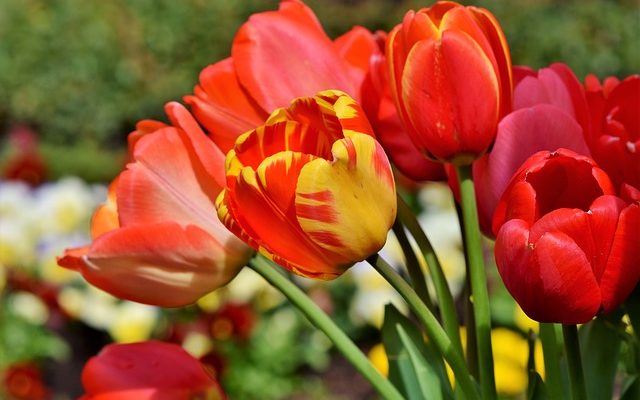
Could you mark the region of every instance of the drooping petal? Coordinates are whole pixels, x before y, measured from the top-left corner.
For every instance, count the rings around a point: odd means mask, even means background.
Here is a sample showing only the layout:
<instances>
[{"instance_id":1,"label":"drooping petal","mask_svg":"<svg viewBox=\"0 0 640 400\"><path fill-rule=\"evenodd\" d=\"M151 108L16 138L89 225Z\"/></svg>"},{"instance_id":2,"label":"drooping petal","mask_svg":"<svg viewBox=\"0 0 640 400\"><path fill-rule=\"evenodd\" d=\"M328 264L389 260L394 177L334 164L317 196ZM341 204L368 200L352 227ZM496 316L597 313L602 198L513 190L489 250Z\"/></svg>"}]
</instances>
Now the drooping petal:
<instances>
[{"instance_id":1,"label":"drooping petal","mask_svg":"<svg viewBox=\"0 0 640 400\"><path fill-rule=\"evenodd\" d=\"M325 34L311 10L299 1L282 1L279 10L260 13L252 15L236 34L232 49L232 55L238 78L243 86L263 109L269 112L279 107L287 106L291 100L298 97L311 96L324 89L340 89L355 96L357 88L352 81L351 66L339 55L330 39Z\"/></svg>"},{"instance_id":2,"label":"drooping petal","mask_svg":"<svg viewBox=\"0 0 640 400\"><path fill-rule=\"evenodd\" d=\"M200 83L194 90L195 96L185 96L184 100L191 106L195 116L208 130L212 139L220 148L225 153L232 148L237 137L241 134L263 123L267 117L267 112L260 108L241 86L237 79L232 59L228 58L215 64L209 65L200 74Z\"/></svg>"},{"instance_id":3,"label":"drooping petal","mask_svg":"<svg viewBox=\"0 0 640 400\"><path fill-rule=\"evenodd\" d=\"M335 143L332 150L334 157L333 161L318 159L310 162L301 170L296 195L296 213L302 229L321 247L341 255L346 263L364 259L381 248L386 240L387 232L395 217L396 210L395 187L388 160L381 146L372 138L366 135L356 134Z\"/></svg>"},{"instance_id":4,"label":"drooping petal","mask_svg":"<svg viewBox=\"0 0 640 400\"><path fill-rule=\"evenodd\" d=\"M512 177L525 160L539 151L544 150L554 151L559 148L567 148L585 156L590 154L579 126L574 119L553 106L544 104L512 112L500 122L495 142L491 152L488 156L476 162L473 167L475 185L477 194L480 222L486 232L491 223L493 213L498 202Z\"/></svg>"},{"instance_id":5,"label":"drooping petal","mask_svg":"<svg viewBox=\"0 0 640 400\"><path fill-rule=\"evenodd\" d=\"M549 232L534 243L529 242L528 226L523 220L514 219L503 225L497 236L495 252L497 266L508 290L529 317L542 322L561 322L567 324L584 323L589 321L599 310L601 303L600 291L587 259L581 249L565 234L558 232Z\"/></svg>"},{"instance_id":6,"label":"drooping petal","mask_svg":"<svg viewBox=\"0 0 640 400\"><path fill-rule=\"evenodd\" d=\"M92 400L105 399L131 400L135 399L148 400L186 400L201 396L214 400L224 398L216 381L206 373L202 364L178 345L153 341L129 344L114 344L106 346L99 354L88 361L83 370L82 380L86 393L84 397Z\"/></svg>"},{"instance_id":7,"label":"drooping petal","mask_svg":"<svg viewBox=\"0 0 640 400\"><path fill-rule=\"evenodd\" d=\"M231 251L203 230L195 226L182 227L174 222L163 222L153 224L128 226L106 233L93 242L86 254L81 257L82 267L80 271L86 280L95 286L123 299L166 307L176 307L191 304L205 294L227 283L238 271L244 260L248 260L250 254L246 252ZM64 265L64 258L58 262Z\"/></svg>"}]
</instances>

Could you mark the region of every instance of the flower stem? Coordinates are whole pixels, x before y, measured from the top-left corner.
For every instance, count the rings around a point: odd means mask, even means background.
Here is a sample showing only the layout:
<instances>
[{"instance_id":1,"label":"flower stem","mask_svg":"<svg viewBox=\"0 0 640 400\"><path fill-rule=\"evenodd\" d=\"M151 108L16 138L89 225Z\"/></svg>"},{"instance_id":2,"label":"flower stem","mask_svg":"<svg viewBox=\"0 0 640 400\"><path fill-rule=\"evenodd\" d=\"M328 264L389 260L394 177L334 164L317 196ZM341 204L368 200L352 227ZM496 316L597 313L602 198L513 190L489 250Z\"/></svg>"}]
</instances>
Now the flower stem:
<instances>
[{"instance_id":1,"label":"flower stem","mask_svg":"<svg viewBox=\"0 0 640 400\"><path fill-rule=\"evenodd\" d=\"M456 378L456 382L468 400L479 399L479 394L466 367L462 353L458 351L456 347L439 324L436 318L429 310L416 293L410 286L386 261L377 254L367 259L367 260L391 285L405 299L424 327L428 337L445 359L451 368Z\"/></svg>"},{"instance_id":2,"label":"flower stem","mask_svg":"<svg viewBox=\"0 0 640 400\"><path fill-rule=\"evenodd\" d=\"M366 378L380 395L385 399L400 400L405 399L396 388L376 369L362 352L344 332L303 292L293 283L285 278L278 270L278 266L261 256L257 256L250 260L249 266L283 294L319 329L326 334L336 347L361 375Z\"/></svg>"},{"instance_id":3,"label":"flower stem","mask_svg":"<svg viewBox=\"0 0 640 400\"><path fill-rule=\"evenodd\" d=\"M431 299L426 282L425 276L414 251L407 237L403 227L399 219L396 219L392 228L405 256L407 270L409 274L413 288L429 309L433 312L434 308Z\"/></svg>"},{"instance_id":4,"label":"flower stem","mask_svg":"<svg viewBox=\"0 0 640 400\"><path fill-rule=\"evenodd\" d=\"M539 335L541 342L544 356L545 378L550 399L551 400L563 400L564 398L562 379L560 368L560 359L559 348L557 340L555 326L549 323L539 323Z\"/></svg>"},{"instance_id":5,"label":"flower stem","mask_svg":"<svg viewBox=\"0 0 640 400\"><path fill-rule=\"evenodd\" d=\"M587 398L579 344L578 330L576 325L563 325L563 331L564 343L568 365L571 387L572 400L586 400Z\"/></svg>"},{"instance_id":6,"label":"flower stem","mask_svg":"<svg viewBox=\"0 0 640 400\"><path fill-rule=\"evenodd\" d=\"M419 224L414 214L410 208L400 196L398 196L398 214L399 218L407 228L415 240L422 253L430 272L436 291L436 295L443 323L444 329L458 352L463 355L460 333L460 328L453 298L440 262L431 243Z\"/></svg>"},{"instance_id":7,"label":"flower stem","mask_svg":"<svg viewBox=\"0 0 640 400\"><path fill-rule=\"evenodd\" d=\"M491 321L490 308L483 254L474 186L472 178L471 166L458 166L456 169L459 181L462 207L464 235L466 245L472 297L478 349L478 358L481 390L483 398L488 400L496 398L496 393L491 338Z\"/></svg>"}]
</instances>

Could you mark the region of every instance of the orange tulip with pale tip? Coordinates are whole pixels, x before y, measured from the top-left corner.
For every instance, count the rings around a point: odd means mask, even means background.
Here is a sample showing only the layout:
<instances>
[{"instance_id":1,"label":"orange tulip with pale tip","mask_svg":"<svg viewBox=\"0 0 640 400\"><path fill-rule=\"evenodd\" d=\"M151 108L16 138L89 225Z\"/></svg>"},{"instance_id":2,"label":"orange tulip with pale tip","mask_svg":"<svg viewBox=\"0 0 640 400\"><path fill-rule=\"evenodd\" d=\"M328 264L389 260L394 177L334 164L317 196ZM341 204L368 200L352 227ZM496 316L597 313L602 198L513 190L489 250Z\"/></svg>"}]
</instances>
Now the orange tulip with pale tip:
<instances>
[{"instance_id":1,"label":"orange tulip with pale tip","mask_svg":"<svg viewBox=\"0 0 640 400\"><path fill-rule=\"evenodd\" d=\"M79 271L85 279L95 286L123 299L166 307L183 306L194 302L207 293L227 283L250 258L252 251L222 225L216 215L214 201L224 184L224 154L204 133L186 109L177 103L168 103L165 109L170 118L172 126L144 120L130 137L130 151L132 160L110 187L107 202L96 210L92 220L92 244L81 248L69 249L58 260L59 265Z\"/></svg>"},{"instance_id":2,"label":"orange tulip with pale tip","mask_svg":"<svg viewBox=\"0 0 640 400\"><path fill-rule=\"evenodd\" d=\"M217 200L219 217L227 227L261 253L296 274L319 279L334 279L354 263L364 259L382 247L396 214L396 191L389 162L380 144L374 139L370 125L359 105L350 96L338 91L324 91L314 96L294 100L289 107L275 110L265 124L240 136L226 158L227 187Z\"/></svg>"}]
</instances>

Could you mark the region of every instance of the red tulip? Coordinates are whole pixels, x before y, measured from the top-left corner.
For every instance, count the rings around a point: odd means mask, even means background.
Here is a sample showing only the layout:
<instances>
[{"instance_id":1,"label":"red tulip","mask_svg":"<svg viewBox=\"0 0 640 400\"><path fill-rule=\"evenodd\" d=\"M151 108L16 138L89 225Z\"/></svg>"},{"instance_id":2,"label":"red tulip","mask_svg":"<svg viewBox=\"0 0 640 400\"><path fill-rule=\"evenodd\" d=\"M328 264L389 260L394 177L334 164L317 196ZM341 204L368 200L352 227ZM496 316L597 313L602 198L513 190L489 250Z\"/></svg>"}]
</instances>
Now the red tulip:
<instances>
[{"instance_id":1,"label":"red tulip","mask_svg":"<svg viewBox=\"0 0 640 400\"><path fill-rule=\"evenodd\" d=\"M584 155L591 155L584 138L590 127L586 99L582 86L571 70L565 64L553 64L549 67L535 71L520 67L514 68L514 72L517 77L514 92L514 110L500 121L495 142L490 153L474 163L473 170L481 226L486 233L491 232L491 222L495 208L511 178L526 159L537 152L543 150L553 151L559 148L565 148Z\"/></svg>"},{"instance_id":2,"label":"red tulip","mask_svg":"<svg viewBox=\"0 0 640 400\"><path fill-rule=\"evenodd\" d=\"M224 183L224 155L206 136L185 108L177 103L169 103L165 108L174 126L144 120L130 137L132 161L111 185L107 202L96 210L92 220L93 243L89 246L68 250L57 262L62 266L79 271L92 284L120 298L166 307L180 306L192 303L205 294L227 283L249 259L252 251L224 227L217 217L214 202Z\"/></svg>"},{"instance_id":3,"label":"red tulip","mask_svg":"<svg viewBox=\"0 0 640 400\"><path fill-rule=\"evenodd\" d=\"M568 324L585 323L599 313L612 311L628 296L640 278L640 248L638 240L640 236L640 203L629 204L616 196L610 179L591 159L563 149L554 152L542 151L529 158L516 173L501 199L494 216L493 227L497 237L495 249L496 264L506 287L529 317L542 322L554 322Z\"/></svg>"},{"instance_id":4,"label":"red tulip","mask_svg":"<svg viewBox=\"0 0 640 400\"><path fill-rule=\"evenodd\" d=\"M202 399L221 400L226 398L218 384L206 371L203 365L178 345L153 341L130 344L112 344L105 347L99 354L88 361L83 370L82 381L86 393L82 400L183 400Z\"/></svg>"},{"instance_id":5,"label":"red tulip","mask_svg":"<svg viewBox=\"0 0 640 400\"><path fill-rule=\"evenodd\" d=\"M591 114L593 129L589 142L594 159L608 173L618 190L623 190L622 184L633 186L636 190L640 190L640 75L633 75L628 77L621 82L614 78L606 79L603 87L594 75L589 75L586 81L587 97Z\"/></svg>"},{"instance_id":6,"label":"red tulip","mask_svg":"<svg viewBox=\"0 0 640 400\"><path fill-rule=\"evenodd\" d=\"M218 198L218 215L227 227L261 253L297 274L320 279L331 279L337 277L356 261L362 260L379 250L385 242L387 233L395 218L396 210L395 185L388 160L382 148L372 136L372 130L360 107L352 98L341 92L325 91L311 98L296 99L288 108L276 110L265 124L239 137L233 150L228 153L226 162L227 176L227 188Z\"/></svg>"},{"instance_id":7,"label":"red tulip","mask_svg":"<svg viewBox=\"0 0 640 400\"><path fill-rule=\"evenodd\" d=\"M0 395L5 394L9 400L46 400L52 397L50 391L43 381L42 374L37 365L29 363L24 363L20 364L11 364L3 373L2 382L3 386L0 390Z\"/></svg>"},{"instance_id":8,"label":"red tulip","mask_svg":"<svg viewBox=\"0 0 640 400\"><path fill-rule=\"evenodd\" d=\"M438 2L433 7L407 12L402 23L393 29L387 42L387 55L393 96L401 118L416 146L429 157L461 165L470 163L485 153L494 140L498 121L510 111L512 84L510 55L504 35L495 17L486 10L474 7L465 7L453 2Z\"/></svg>"}]
</instances>

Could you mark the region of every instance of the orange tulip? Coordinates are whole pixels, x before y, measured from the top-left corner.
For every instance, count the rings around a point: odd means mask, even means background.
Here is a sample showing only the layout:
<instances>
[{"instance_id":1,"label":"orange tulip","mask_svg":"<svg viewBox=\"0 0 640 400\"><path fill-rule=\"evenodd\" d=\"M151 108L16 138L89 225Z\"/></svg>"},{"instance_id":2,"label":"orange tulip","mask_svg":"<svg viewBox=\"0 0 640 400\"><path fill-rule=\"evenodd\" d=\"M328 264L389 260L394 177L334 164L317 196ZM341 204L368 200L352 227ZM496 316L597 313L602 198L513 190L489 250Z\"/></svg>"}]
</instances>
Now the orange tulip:
<instances>
[{"instance_id":1,"label":"orange tulip","mask_svg":"<svg viewBox=\"0 0 640 400\"><path fill-rule=\"evenodd\" d=\"M512 81L510 56L505 37L495 17L486 10L474 7L465 7L453 2L438 2L433 7L409 12L405 15L403 22L392 30L387 41L387 57L393 96L401 118L416 146L428 157L461 165L469 164L484 153L495 139L498 120L509 111L511 104Z\"/></svg>"},{"instance_id":2,"label":"orange tulip","mask_svg":"<svg viewBox=\"0 0 640 400\"><path fill-rule=\"evenodd\" d=\"M261 253L293 272L304 276L322 279L336 278L353 263L364 259L382 247L396 214L395 186L389 162L382 148L373 137L370 125L359 105L349 95L336 91L324 91L313 97L295 99L288 108L277 109L263 125L240 136L226 158L227 187L217 200L219 217L227 227Z\"/></svg>"},{"instance_id":3,"label":"orange tulip","mask_svg":"<svg viewBox=\"0 0 640 400\"><path fill-rule=\"evenodd\" d=\"M181 306L192 303L205 294L227 283L249 259L252 251L223 226L217 218L214 201L224 184L224 154L206 136L186 109L178 103L169 103L165 108L173 127L154 121L142 121L129 137L132 161L111 185L107 202L98 208L93 216L91 230L93 243L85 247L66 250L64 256L58 259L59 265L79 271L91 284L123 299L167 307Z\"/></svg>"}]
</instances>

